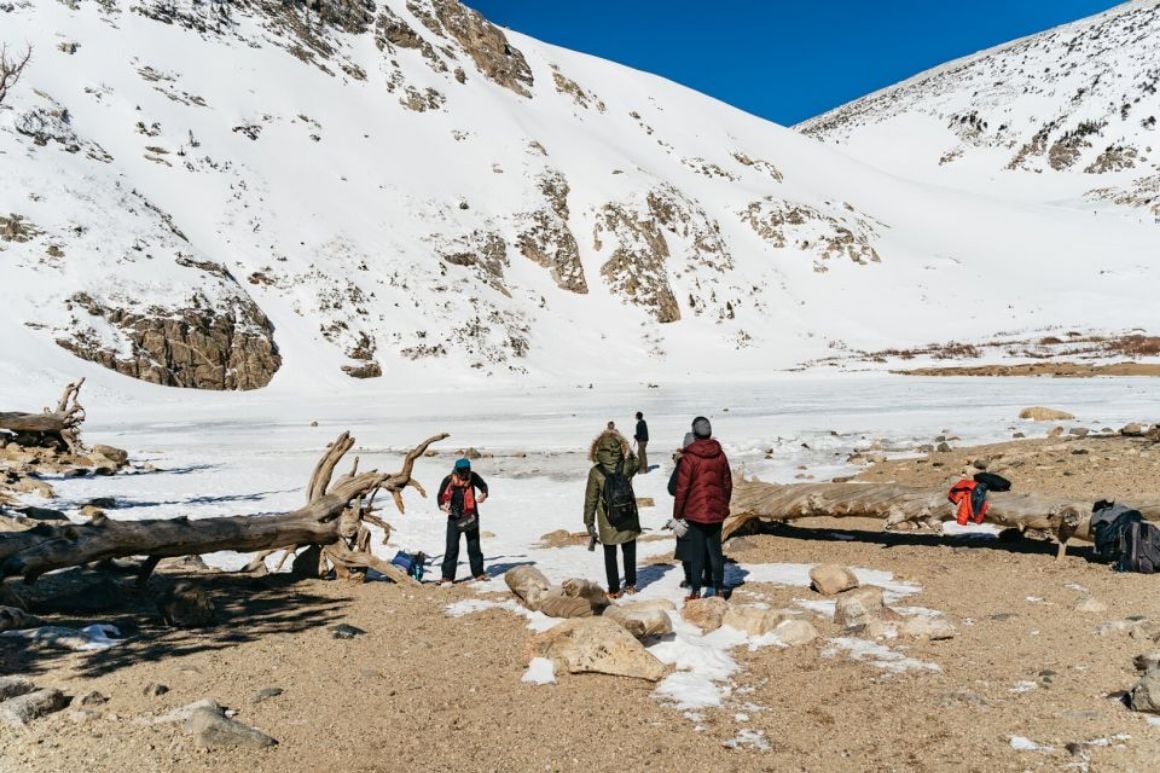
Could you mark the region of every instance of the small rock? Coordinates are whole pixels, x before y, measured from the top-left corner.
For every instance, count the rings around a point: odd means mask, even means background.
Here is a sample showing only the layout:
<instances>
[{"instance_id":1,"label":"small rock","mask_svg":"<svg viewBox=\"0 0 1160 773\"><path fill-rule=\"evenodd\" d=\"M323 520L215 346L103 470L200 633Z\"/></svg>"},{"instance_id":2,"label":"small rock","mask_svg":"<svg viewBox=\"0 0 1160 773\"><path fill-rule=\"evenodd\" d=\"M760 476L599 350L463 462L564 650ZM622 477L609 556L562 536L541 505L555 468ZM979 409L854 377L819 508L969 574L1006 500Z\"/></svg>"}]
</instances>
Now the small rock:
<instances>
[{"instance_id":1,"label":"small rock","mask_svg":"<svg viewBox=\"0 0 1160 773\"><path fill-rule=\"evenodd\" d=\"M1137 422L1133 422L1126 425L1119 430L1120 434L1127 437L1142 437L1146 435L1146 430L1144 426Z\"/></svg>"},{"instance_id":2,"label":"small rock","mask_svg":"<svg viewBox=\"0 0 1160 773\"><path fill-rule=\"evenodd\" d=\"M97 691L91 691L79 699L78 703L80 707L89 708L105 705L109 700L107 696Z\"/></svg>"},{"instance_id":3,"label":"small rock","mask_svg":"<svg viewBox=\"0 0 1160 773\"><path fill-rule=\"evenodd\" d=\"M309 426L312 427L317 427L319 426L318 421L314 420L310 422Z\"/></svg>"},{"instance_id":4,"label":"small rock","mask_svg":"<svg viewBox=\"0 0 1160 773\"><path fill-rule=\"evenodd\" d=\"M121 449L106 445L98 444L91 448L92 455L103 457L118 466L122 466L128 463L128 453Z\"/></svg>"},{"instance_id":5,"label":"small rock","mask_svg":"<svg viewBox=\"0 0 1160 773\"><path fill-rule=\"evenodd\" d=\"M684 620L696 626L704 633L708 633L720 627L723 623L724 614L729 610L729 604L722 597L712 597L687 601L681 611L681 615Z\"/></svg>"},{"instance_id":6,"label":"small rock","mask_svg":"<svg viewBox=\"0 0 1160 773\"><path fill-rule=\"evenodd\" d=\"M36 689L34 684L30 681L21 677L15 676L0 676L0 701L2 701L32 692Z\"/></svg>"},{"instance_id":7,"label":"small rock","mask_svg":"<svg viewBox=\"0 0 1160 773\"><path fill-rule=\"evenodd\" d=\"M144 689L143 694L147 697L158 697L169 692L169 687L163 684L150 682Z\"/></svg>"},{"instance_id":8,"label":"small rock","mask_svg":"<svg viewBox=\"0 0 1160 773\"><path fill-rule=\"evenodd\" d=\"M1089 428L1083 427L1074 427L1069 430L1069 434L1078 437L1086 437L1090 432Z\"/></svg>"},{"instance_id":9,"label":"small rock","mask_svg":"<svg viewBox=\"0 0 1160 773\"><path fill-rule=\"evenodd\" d=\"M1075 416L1065 411L1039 406L1024 408L1019 415L1020 419L1036 421L1059 421L1072 420Z\"/></svg>"},{"instance_id":10,"label":"small rock","mask_svg":"<svg viewBox=\"0 0 1160 773\"><path fill-rule=\"evenodd\" d=\"M947 442L943 441L936 446L936 450L940 453L945 453L953 451L951 447Z\"/></svg>"},{"instance_id":11,"label":"small rock","mask_svg":"<svg viewBox=\"0 0 1160 773\"><path fill-rule=\"evenodd\" d=\"M215 620L215 608L211 600L204 590L188 582L181 582L162 598L158 606L163 619L167 625L182 628L202 627L212 625Z\"/></svg>"},{"instance_id":12,"label":"small rock","mask_svg":"<svg viewBox=\"0 0 1160 773\"><path fill-rule=\"evenodd\" d=\"M780 610L772 610L752 605L729 605L722 618L721 625L726 625L752 636L760 636L772 631L787 619L786 613Z\"/></svg>"},{"instance_id":13,"label":"small rock","mask_svg":"<svg viewBox=\"0 0 1160 773\"><path fill-rule=\"evenodd\" d=\"M1133 663L1136 669L1142 672L1146 672L1155 669L1160 668L1160 651L1154 651L1154 652L1138 655L1134 658Z\"/></svg>"},{"instance_id":14,"label":"small rock","mask_svg":"<svg viewBox=\"0 0 1160 773\"><path fill-rule=\"evenodd\" d=\"M846 567L835 564L824 564L812 567L809 573L813 589L824 595L831 596L858 587L859 581L852 571Z\"/></svg>"},{"instance_id":15,"label":"small rock","mask_svg":"<svg viewBox=\"0 0 1160 773\"><path fill-rule=\"evenodd\" d=\"M1106 604L1089 596L1079 600L1074 606L1075 611L1091 614L1102 614L1107 612L1108 608Z\"/></svg>"},{"instance_id":16,"label":"small rock","mask_svg":"<svg viewBox=\"0 0 1160 773\"><path fill-rule=\"evenodd\" d=\"M260 703L271 698L277 697L283 694L283 688L277 687L270 687L258 691L250 701L255 704Z\"/></svg>"},{"instance_id":17,"label":"small rock","mask_svg":"<svg viewBox=\"0 0 1160 773\"><path fill-rule=\"evenodd\" d=\"M240 747L263 748L273 746L278 743L275 739L255 729L227 717L222 713L203 707L193 711L186 723L186 729L200 745L209 748L221 748Z\"/></svg>"},{"instance_id":18,"label":"small rock","mask_svg":"<svg viewBox=\"0 0 1160 773\"><path fill-rule=\"evenodd\" d=\"M340 639L352 639L358 636L366 634L365 630L344 623L333 626L330 628L333 638Z\"/></svg>"},{"instance_id":19,"label":"small rock","mask_svg":"<svg viewBox=\"0 0 1160 773\"><path fill-rule=\"evenodd\" d=\"M837 595L834 620L837 624L845 628L851 628L865 625L874 620L883 619L884 603L883 589L876 586L862 586Z\"/></svg>"},{"instance_id":20,"label":"small rock","mask_svg":"<svg viewBox=\"0 0 1160 773\"><path fill-rule=\"evenodd\" d=\"M910 638L923 639L934 641L952 639L956 634L954 626L948 621L940 617L917 616L909 618L899 626L898 631L899 635Z\"/></svg>"},{"instance_id":21,"label":"small rock","mask_svg":"<svg viewBox=\"0 0 1160 773\"><path fill-rule=\"evenodd\" d=\"M69 704L69 699L58 689L41 689L11 698L0 703L0 722L12 725L23 725L45 715L64 709Z\"/></svg>"},{"instance_id":22,"label":"small rock","mask_svg":"<svg viewBox=\"0 0 1160 773\"><path fill-rule=\"evenodd\" d=\"M801 619L786 619L777 625L772 632L783 644L792 647L807 644L815 640L819 635L817 629L809 621Z\"/></svg>"},{"instance_id":23,"label":"small rock","mask_svg":"<svg viewBox=\"0 0 1160 773\"><path fill-rule=\"evenodd\" d=\"M1060 437L1063 433L1064 429L1060 426L1056 426L1050 430L1047 434L1047 438L1055 438Z\"/></svg>"},{"instance_id":24,"label":"small rock","mask_svg":"<svg viewBox=\"0 0 1160 773\"><path fill-rule=\"evenodd\" d=\"M1160 713L1160 670L1153 670L1146 673L1132 689L1128 696L1129 705L1133 710L1154 713Z\"/></svg>"},{"instance_id":25,"label":"small rock","mask_svg":"<svg viewBox=\"0 0 1160 773\"><path fill-rule=\"evenodd\" d=\"M1022 439L1026 437L1025 433L1021 432L1015 432L1011 435L1013 439Z\"/></svg>"},{"instance_id":26,"label":"small rock","mask_svg":"<svg viewBox=\"0 0 1160 773\"><path fill-rule=\"evenodd\" d=\"M972 461L971 464L975 469L983 471L987 470L990 463L990 460L986 458L979 458Z\"/></svg>"},{"instance_id":27,"label":"small rock","mask_svg":"<svg viewBox=\"0 0 1160 773\"><path fill-rule=\"evenodd\" d=\"M83 507L91 507L103 510L114 509L118 506L114 497L98 497L89 500Z\"/></svg>"}]
</instances>

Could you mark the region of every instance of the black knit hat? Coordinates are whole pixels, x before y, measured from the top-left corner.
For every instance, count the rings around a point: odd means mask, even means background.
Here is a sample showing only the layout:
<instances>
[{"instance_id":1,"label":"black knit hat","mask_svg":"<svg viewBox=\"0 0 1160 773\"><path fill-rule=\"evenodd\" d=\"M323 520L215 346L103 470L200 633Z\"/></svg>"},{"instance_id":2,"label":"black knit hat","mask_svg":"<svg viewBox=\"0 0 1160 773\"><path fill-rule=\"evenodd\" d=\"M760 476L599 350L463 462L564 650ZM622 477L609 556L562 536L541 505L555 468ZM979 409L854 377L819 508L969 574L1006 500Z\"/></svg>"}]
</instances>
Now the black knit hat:
<instances>
[{"instance_id":1,"label":"black knit hat","mask_svg":"<svg viewBox=\"0 0 1160 773\"><path fill-rule=\"evenodd\" d=\"M697 416L692 423L692 429L694 434L700 439L705 439L712 436L712 429L711 424L708 418L701 416Z\"/></svg>"}]
</instances>

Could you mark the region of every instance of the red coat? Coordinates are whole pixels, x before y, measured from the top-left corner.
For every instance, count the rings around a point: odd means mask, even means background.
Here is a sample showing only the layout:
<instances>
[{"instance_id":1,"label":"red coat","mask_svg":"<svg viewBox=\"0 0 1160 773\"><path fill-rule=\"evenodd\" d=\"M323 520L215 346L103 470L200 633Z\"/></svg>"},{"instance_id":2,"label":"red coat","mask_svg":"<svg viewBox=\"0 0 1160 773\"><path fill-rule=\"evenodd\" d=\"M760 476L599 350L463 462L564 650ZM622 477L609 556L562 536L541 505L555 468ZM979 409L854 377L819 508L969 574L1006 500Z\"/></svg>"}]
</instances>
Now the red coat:
<instances>
[{"instance_id":1,"label":"red coat","mask_svg":"<svg viewBox=\"0 0 1160 773\"><path fill-rule=\"evenodd\" d=\"M729 514L732 486L730 465L718 442L712 439L699 439L685 449L678 465L674 510L674 518L706 524L722 523Z\"/></svg>"}]
</instances>

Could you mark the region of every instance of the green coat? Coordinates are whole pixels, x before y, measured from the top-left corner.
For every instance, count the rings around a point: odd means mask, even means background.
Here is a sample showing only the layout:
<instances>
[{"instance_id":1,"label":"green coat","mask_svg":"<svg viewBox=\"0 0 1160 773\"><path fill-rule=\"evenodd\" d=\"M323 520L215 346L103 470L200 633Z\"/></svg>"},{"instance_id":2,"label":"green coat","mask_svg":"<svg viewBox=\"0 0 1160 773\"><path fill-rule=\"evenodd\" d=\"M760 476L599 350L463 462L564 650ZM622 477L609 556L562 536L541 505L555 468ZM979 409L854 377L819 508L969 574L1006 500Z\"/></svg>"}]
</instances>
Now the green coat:
<instances>
[{"instance_id":1,"label":"green coat","mask_svg":"<svg viewBox=\"0 0 1160 773\"><path fill-rule=\"evenodd\" d=\"M614 472L619 462L623 457L619 442L614 438L600 440L596 453L597 463L590 470L587 483L584 513L585 527L597 524L598 536L601 543L607 545L621 544L635 540L641 533L639 518L635 516L618 528L614 528L607 520L602 493L606 472ZM636 456L630 451L624 462L623 473L631 478L640 470Z\"/></svg>"}]
</instances>

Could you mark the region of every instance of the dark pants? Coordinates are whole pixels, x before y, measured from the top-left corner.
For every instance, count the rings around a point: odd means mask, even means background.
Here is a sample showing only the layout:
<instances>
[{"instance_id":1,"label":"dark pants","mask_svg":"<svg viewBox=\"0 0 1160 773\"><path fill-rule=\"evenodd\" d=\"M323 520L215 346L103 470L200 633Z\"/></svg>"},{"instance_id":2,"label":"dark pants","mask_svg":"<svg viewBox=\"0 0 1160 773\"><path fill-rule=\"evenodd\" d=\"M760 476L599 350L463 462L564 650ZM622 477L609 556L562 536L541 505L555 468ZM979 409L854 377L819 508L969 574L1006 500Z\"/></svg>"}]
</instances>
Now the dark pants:
<instances>
[{"instance_id":1,"label":"dark pants","mask_svg":"<svg viewBox=\"0 0 1160 773\"><path fill-rule=\"evenodd\" d=\"M699 591L706 572L706 563L711 572L712 586L720 592L724 584L724 559L721 540L722 524L705 524L689 521L688 537L692 542L692 551L690 557L690 582L692 591Z\"/></svg>"},{"instance_id":2,"label":"dark pants","mask_svg":"<svg viewBox=\"0 0 1160 773\"><path fill-rule=\"evenodd\" d=\"M695 548L700 549L704 554L704 547L703 540L698 539L694 545L691 535L687 534L682 538L677 538L676 543L675 558L681 561L684 578L684 587L690 587L696 585L703 587L713 586L710 564L707 558L703 562L702 583L692 583L692 565L691 561Z\"/></svg>"},{"instance_id":3,"label":"dark pants","mask_svg":"<svg viewBox=\"0 0 1160 773\"><path fill-rule=\"evenodd\" d=\"M608 589L610 593L620 592L620 579L617 562L616 545L603 545ZM625 586L636 586L636 540L622 543L621 547L623 556Z\"/></svg>"},{"instance_id":4,"label":"dark pants","mask_svg":"<svg viewBox=\"0 0 1160 773\"><path fill-rule=\"evenodd\" d=\"M479 524L478 519L475 526L465 531L460 531L456 525L453 519L447 518L447 525L445 551L442 567L442 578L448 580L454 580L458 563L460 540L461 535L466 537L468 554L472 577L477 577L484 574L484 560L481 548Z\"/></svg>"}]
</instances>

